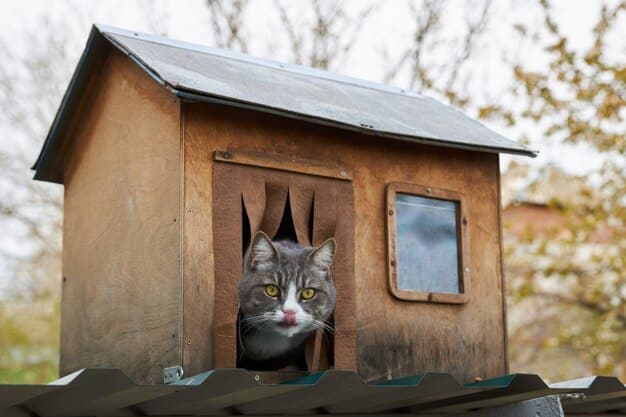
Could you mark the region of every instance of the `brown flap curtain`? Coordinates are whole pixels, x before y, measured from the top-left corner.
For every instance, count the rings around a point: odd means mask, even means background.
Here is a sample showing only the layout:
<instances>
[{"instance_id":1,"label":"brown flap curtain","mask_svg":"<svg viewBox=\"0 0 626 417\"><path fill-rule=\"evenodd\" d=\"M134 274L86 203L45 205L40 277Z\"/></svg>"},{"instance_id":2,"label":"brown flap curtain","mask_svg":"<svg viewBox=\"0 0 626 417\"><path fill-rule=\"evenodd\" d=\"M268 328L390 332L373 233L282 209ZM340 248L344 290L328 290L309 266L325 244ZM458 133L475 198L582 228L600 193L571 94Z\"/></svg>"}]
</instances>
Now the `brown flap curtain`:
<instances>
[{"instance_id":1,"label":"brown flap curtain","mask_svg":"<svg viewBox=\"0 0 626 417\"><path fill-rule=\"evenodd\" d=\"M347 181L279 171L263 168L225 163L216 163L214 167L213 186L213 216L215 275L215 337L214 341L215 367L235 367L237 359L236 333L238 309L238 285L242 270L242 248L250 242L243 242L244 236L249 237L260 229L273 239L279 230L289 207L295 237L300 244L315 246L333 236L337 242L337 252L334 267L334 279L337 290L337 304L335 312L335 338L334 355L336 368L356 370L355 341L356 312L353 268L354 244L354 209L352 183ZM246 216L248 220L250 230L243 230L247 226L243 220Z\"/></svg>"}]
</instances>

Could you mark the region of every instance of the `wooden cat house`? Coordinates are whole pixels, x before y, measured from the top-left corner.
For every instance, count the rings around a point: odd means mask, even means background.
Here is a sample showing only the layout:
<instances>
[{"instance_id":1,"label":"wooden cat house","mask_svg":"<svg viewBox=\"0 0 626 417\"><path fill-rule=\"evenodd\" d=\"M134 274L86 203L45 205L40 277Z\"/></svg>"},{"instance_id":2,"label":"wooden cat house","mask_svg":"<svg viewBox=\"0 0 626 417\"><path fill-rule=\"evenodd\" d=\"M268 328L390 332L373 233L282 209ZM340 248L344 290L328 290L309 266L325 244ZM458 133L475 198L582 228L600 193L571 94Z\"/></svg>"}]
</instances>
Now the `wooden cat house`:
<instances>
[{"instance_id":1,"label":"wooden cat house","mask_svg":"<svg viewBox=\"0 0 626 417\"><path fill-rule=\"evenodd\" d=\"M502 268L499 152L535 156L532 151L497 134L449 106L411 92L299 66L283 64L104 26L94 27L34 168L36 179L64 184L64 209L61 374L85 367L118 367L138 383L162 382L164 367L182 366L186 375L237 366L238 283L242 268L242 255L255 231L262 230L274 239L289 238L313 246L332 236L337 243L334 277L338 299L333 319L335 331L329 343L328 367L355 371L367 381L431 371L448 372L461 381L507 373L506 314Z\"/></svg>"}]
</instances>

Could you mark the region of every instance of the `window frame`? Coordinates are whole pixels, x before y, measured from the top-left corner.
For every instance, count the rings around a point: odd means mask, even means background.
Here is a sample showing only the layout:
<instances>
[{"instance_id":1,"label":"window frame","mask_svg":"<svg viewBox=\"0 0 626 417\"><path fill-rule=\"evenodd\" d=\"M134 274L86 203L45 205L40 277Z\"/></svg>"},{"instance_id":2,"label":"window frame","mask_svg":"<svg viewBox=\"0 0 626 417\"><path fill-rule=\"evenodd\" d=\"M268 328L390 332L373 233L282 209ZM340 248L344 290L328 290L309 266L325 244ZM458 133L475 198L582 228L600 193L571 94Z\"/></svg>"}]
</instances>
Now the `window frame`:
<instances>
[{"instance_id":1,"label":"window frame","mask_svg":"<svg viewBox=\"0 0 626 417\"><path fill-rule=\"evenodd\" d=\"M467 200L464 194L460 192L423 185L399 182L392 182L386 186L386 223L387 245L387 272L390 292L395 298L406 301L442 303L451 304L463 304L468 302L470 298L470 282L469 227L467 213ZM396 193L406 194L423 197L455 202L458 208L456 215L457 233L458 274L459 280L459 293L449 293L401 290L398 286L397 256L396 215Z\"/></svg>"}]
</instances>

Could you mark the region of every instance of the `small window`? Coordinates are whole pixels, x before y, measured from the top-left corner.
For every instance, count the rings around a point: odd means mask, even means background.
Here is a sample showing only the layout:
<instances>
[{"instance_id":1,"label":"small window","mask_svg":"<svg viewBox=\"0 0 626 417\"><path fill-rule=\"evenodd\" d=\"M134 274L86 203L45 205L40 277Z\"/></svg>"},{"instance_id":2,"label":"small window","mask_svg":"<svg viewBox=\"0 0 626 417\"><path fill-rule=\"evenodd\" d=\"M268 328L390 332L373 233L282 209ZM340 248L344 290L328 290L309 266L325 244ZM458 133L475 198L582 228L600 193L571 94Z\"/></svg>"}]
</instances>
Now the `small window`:
<instances>
[{"instance_id":1,"label":"small window","mask_svg":"<svg viewBox=\"0 0 626 417\"><path fill-rule=\"evenodd\" d=\"M451 303L464 303L468 301L469 279L467 240L467 219L464 213L465 203L463 195L452 191L411 184L393 183L387 187L387 213L388 261L390 288L393 295L403 300Z\"/></svg>"}]
</instances>

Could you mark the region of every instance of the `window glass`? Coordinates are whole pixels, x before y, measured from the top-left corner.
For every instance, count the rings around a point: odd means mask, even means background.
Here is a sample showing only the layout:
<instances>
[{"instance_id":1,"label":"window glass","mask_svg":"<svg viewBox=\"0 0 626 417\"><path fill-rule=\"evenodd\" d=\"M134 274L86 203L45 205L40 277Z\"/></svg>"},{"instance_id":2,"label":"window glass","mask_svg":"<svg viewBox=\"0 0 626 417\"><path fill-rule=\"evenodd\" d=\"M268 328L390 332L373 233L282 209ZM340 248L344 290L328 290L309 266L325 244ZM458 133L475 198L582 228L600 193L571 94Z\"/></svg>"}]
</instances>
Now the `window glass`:
<instances>
[{"instance_id":1,"label":"window glass","mask_svg":"<svg viewBox=\"0 0 626 417\"><path fill-rule=\"evenodd\" d=\"M404 291L447 293L457 294L462 292L459 283L459 267L457 223L458 202L431 198L407 194L397 193L395 202L397 215L396 220L396 245L398 265L397 270L397 286L399 290Z\"/></svg>"}]
</instances>

